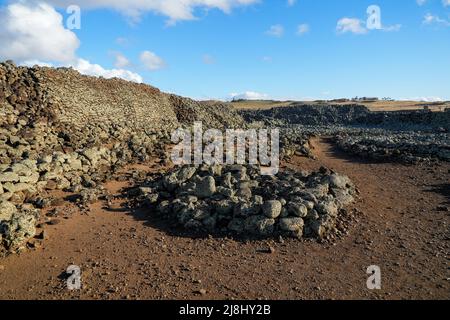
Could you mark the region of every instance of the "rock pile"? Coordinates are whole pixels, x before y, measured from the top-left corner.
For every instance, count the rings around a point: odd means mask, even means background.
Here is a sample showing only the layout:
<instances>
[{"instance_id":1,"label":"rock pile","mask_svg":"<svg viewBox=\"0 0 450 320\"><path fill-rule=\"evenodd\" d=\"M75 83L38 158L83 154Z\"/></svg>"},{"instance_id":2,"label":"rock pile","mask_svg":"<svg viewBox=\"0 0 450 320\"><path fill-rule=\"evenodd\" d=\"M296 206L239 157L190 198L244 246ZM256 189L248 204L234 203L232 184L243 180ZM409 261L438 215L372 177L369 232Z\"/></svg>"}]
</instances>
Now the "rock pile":
<instances>
[{"instance_id":1,"label":"rock pile","mask_svg":"<svg viewBox=\"0 0 450 320\"><path fill-rule=\"evenodd\" d=\"M138 201L150 207L152 212L156 211L160 215L187 229L212 233L229 233L241 236L272 237L279 235L298 238L306 237L322 239L335 232L339 232L337 226L342 210L354 200L357 191L349 178L323 168L317 173L286 171L274 176L260 175L260 166L229 165L225 166L215 165L211 166L203 165L198 167L192 166L182 166L166 173L150 177L139 189Z\"/></svg>"},{"instance_id":2,"label":"rock pile","mask_svg":"<svg viewBox=\"0 0 450 320\"><path fill-rule=\"evenodd\" d=\"M395 161L412 164L422 162L428 162L433 160L450 161L450 134L446 133L404 132L388 132L365 131L351 134L342 133L338 134L336 140L339 147L348 153L379 161Z\"/></svg>"}]
</instances>

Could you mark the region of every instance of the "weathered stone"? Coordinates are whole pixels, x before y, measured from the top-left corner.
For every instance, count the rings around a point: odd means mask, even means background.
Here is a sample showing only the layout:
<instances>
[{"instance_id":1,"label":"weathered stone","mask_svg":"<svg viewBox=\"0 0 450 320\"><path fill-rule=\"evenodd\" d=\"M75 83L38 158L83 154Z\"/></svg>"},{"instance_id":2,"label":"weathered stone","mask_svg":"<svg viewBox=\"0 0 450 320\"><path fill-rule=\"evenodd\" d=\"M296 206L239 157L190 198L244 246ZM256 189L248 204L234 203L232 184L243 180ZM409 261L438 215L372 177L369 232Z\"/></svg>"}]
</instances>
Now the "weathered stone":
<instances>
[{"instance_id":1,"label":"weathered stone","mask_svg":"<svg viewBox=\"0 0 450 320\"><path fill-rule=\"evenodd\" d=\"M208 208L204 208L200 209L201 208L196 208L193 212L192 217L193 215L193 219L201 221L209 217L210 217L210 210L209 212Z\"/></svg>"},{"instance_id":2,"label":"weathered stone","mask_svg":"<svg viewBox=\"0 0 450 320\"><path fill-rule=\"evenodd\" d=\"M274 200L270 200L272 201L267 201L263 204L262 209L263 213L266 217L275 219L276 218L280 216L282 208L282 205L280 201Z\"/></svg>"},{"instance_id":3,"label":"weathered stone","mask_svg":"<svg viewBox=\"0 0 450 320\"><path fill-rule=\"evenodd\" d=\"M324 215L328 215L334 217L336 217L338 213L338 209L337 205L333 202L329 201L327 202L321 201L316 207L317 210L319 214Z\"/></svg>"},{"instance_id":4,"label":"weathered stone","mask_svg":"<svg viewBox=\"0 0 450 320\"><path fill-rule=\"evenodd\" d=\"M5 192L2 194L0 194L0 201L6 201L10 200L13 195L13 193L9 192Z\"/></svg>"},{"instance_id":5,"label":"weathered stone","mask_svg":"<svg viewBox=\"0 0 450 320\"><path fill-rule=\"evenodd\" d=\"M177 176L177 182L182 183L183 183L190 179L194 176L196 172L196 168L194 167L182 167L178 173Z\"/></svg>"},{"instance_id":6,"label":"weathered stone","mask_svg":"<svg viewBox=\"0 0 450 320\"><path fill-rule=\"evenodd\" d=\"M232 201L228 200L222 200L213 203L213 206L216 212L221 215L230 215L233 211L234 207L234 203Z\"/></svg>"},{"instance_id":7,"label":"weathered stone","mask_svg":"<svg viewBox=\"0 0 450 320\"><path fill-rule=\"evenodd\" d=\"M336 200L340 205L341 206L345 206L353 202L354 201L354 197L353 196L349 194L348 190L344 189L331 189L332 194L335 196Z\"/></svg>"},{"instance_id":8,"label":"weathered stone","mask_svg":"<svg viewBox=\"0 0 450 320\"><path fill-rule=\"evenodd\" d=\"M7 190L13 193L24 191L25 191L29 194L33 194L37 192L37 191L36 187L31 184L25 183L19 183L15 184L5 184L5 190L8 185Z\"/></svg>"},{"instance_id":9,"label":"weathered stone","mask_svg":"<svg viewBox=\"0 0 450 320\"><path fill-rule=\"evenodd\" d=\"M6 192L14 193L16 191L15 186L15 184L10 182L8 182L3 184L3 187Z\"/></svg>"},{"instance_id":10,"label":"weathered stone","mask_svg":"<svg viewBox=\"0 0 450 320\"><path fill-rule=\"evenodd\" d=\"M14 213L10 220L4 221L0 223L0 233L2 234L3 240L7 248L11 250L17 249L21 247L31 238L35 236L36 231L35 224L36 226L37 213L26 212Z\"/></svg>"},{"instance_id":11,"label":"weathered stone","mask_svg":"<svg viewBox=\"0 0 450 320\"><path fill-rule=\"evenodd\" d=\"M248 217L248 216L257 215L260 213L261 209L261 205L258 204L254 202L241 202L235 206L234 211L235 216Z\"/></svg>"},{"instance_id":12,"label":"weathered stone","mask_svg":"<svg viewBox=\"0 0 450 320\"><path fill-rule=\"evenodd\" d=\"M265 236L273 233L274 229L275 220L273 219L269 219L263 216L251 216L246 219L244 224L245 226L245 230L253 234L258 235Z\"/></svg>"},{"instance_id":13,"label":"weathered stone","mask_svg":"<svg viewBox=\"0 0 450 320\"><path fill-rule=\"evenodd\" d=\"M312 209L308 211L308 214L306 218L310 220L318 220L320 217L318 213L315 209Z\"/></svg>"},{"instance_id":14,"label":"weathered stone","mask_svg":"<svg viewBox=\"0 0 450 320\"><path fill-rule=\"evenodd\" d=\"M209 173L214 176L220 176L222 175L222 171L223 167L220 165L211 165L209 169Z\"/></svg>"},{"instance_id":15,"label":"weathered stone","mask_svg":"<svg viewBox=\"0 0 450 320\"><path fill-rule=\"evenodd\" d=\"M149 187L139 187L138 190L139 190L139 194L142 195L147 195L153 193L153 189Z\"/></svg>"},{"instance_id":16,"label":"weathered stone","mask_svg":"<svg viewBox=\"0 0 450 320\"><path fill-rule=\"evenodd\" d=\"M30 176L33 172L29 167L21 163L15 163L11 168L12 172L16 173L20 176Z\"/></svg>"},{"instance_id":17,"label":"weathered stone","mask_svg":"<svg viewBox=\"0 0 450 320\"><path fill-rule=\"evenodd\" d=\"M234 195L234 191L232 189L220 186L219 186L215 189L217 189L217 193L218 193L226 197L233 197Z\"/></svg>"},{"instance_id":18,"label":"weathered stone","mask_svg":"<svg viewBox=\"0 0 450 320\"><path fill-rule=\"evenodd\" d=\"M262 206L264 203L264 199L263 197L258 195L255 195L251 198L251 202L256 205Z\"/></svg>"},{"instance_id":19,"label":"weathered stone","mask_svg":"<svg viewBox=\"0 0 450 320\"><path fill-rule=\"evenodd\" d=\"M1 183L8 182L18 182L19 180L19 176L17 173L13 172L2 172L4 173L0 173L0 181Z\"/></svg>"},{"instance_id":20,"label":"weathered stone","mask_svg":"<svg viewBox=\"0 0 450 320\"><path fill-rule=\"evenodd\" d=\"M295 202L290 202L288 205L288 209L289 213L297 217L303 218L307 216L308 212L308 209L304 204Z\"/></svg>"},{"instance_id":21,"label":"weathered stone","mask_svg":"<svg viewBox=\"0 0 450 320\"><path fill-rule=\"evenodd\" d=\"M232 189L233 189L233 178L231 173L229 172L227 172L223 177L222 181L222 185L227 188Z\"/></svg>"},{"instance_id":22,"label":"weathered stone","mask_svg":"<svg viewBox=\"0 0 450 320\"><path fill-rule=\"evenodd\" d=\"M85 205L94 203L98 200L100 192L99 190L91 189L84 189L80 192L79 197L79 202Z\"/></svg>"},{"instance_id":23,"label":"weathered stone","mask_svg":"<svg viewBox=\"0 0 450 320\"><path fill-rule=\"evenodd\" d=\"M335 188L344 189L349 184L351 184L350 180L348 177L334 173L328 179L330 187Z\"/></svg>"},{"instance_id":24,"label":"weathered stone","mask_svg":"<svg viewBox=\"0 0 450 320\"><path fill-rule=\"evenodd\" d=\"M215 180L212 176L208 176L203 178L202 178L198 181L196 191L195 190L196 195L200 198L207 198L213 196L216 191L216 185Z\"/></svg>"},{"instance_id":25,"label":"weathered stone","mask_svg":"<svg viewBox=\"0 0 450 320\"><path fill-rule=\"evenodd\" d=\"M82 162L80 159L74 159L70 158L72 159L67 160L67 164L70 169L71 170L78 171L82 171L83 167Z\"/></svg>"},{"instance_id":26,"label":"weathered stone","mask_svg":"<svg viewBox=\"0 0 450 320\"><path fill-rule=\"evenodd\" d=\"M335 220L332 216L326 215L324 216L323 216L318 220L311 223L310 227L315 237L321 239L335 227L336 220L335 222Z\"/></svg>"},{"instance_id":27,"label":"weathered stone","mask_svg":"<svg viewBox=\"0 0 450 320\"><path fill-rule=\"evenodd\" d=\"M304 221L302 218L296 217L292 217L294 218L283 218L279 220L279 225L281 230L285 231L296 232L303 229L304 225Z\"/></svg>"},{"instance_id":28,"label":"weathered stone","mask_svg":"<svg viewBox=\"0 0 450 320\"><path fill-rule=\"evenodd\" d=\"M151 204L154 204L158 202L159 196L157 193L150 193L152 194L147 194L146 197L147 201Z\"/></svg>"},{"instance_id":29,"label":"weathered stone","mask_svg":"<svg viewBox=\"0 0 450 320\"><path fill-rule=\"evenodd\" d=\"M236 192L236 196L240 198L246 199L250 199L252 196L252 190L248 187L243 187L245 188L241 188Z\"/></svg>"},{"instance_id":30,"label":"weathered stone","mask_svg":"<svg viewBox=\"0 0 450 320\"><path fill-rule=\"evenodd\" d=\"M163 184L166 189L170 192L174 191L179 185L178 176L176 173L172 173L172 174L165 176L163 180Z\"/></svg>"},{"instance_id":31,"label":"weathered stone","mask_svg":"<svg viewBox=\"0 0 450 320\"><path fill-rule=\"evenodd\" d=\"M7 201L0 201L0 221L9 221L13 215L17 210L15 205Z\"/></svg>"},{"instance_id":32,"label":"weathered stone","mask_svg":"<svg viewBox=\"0 0 450 320\"><path fill-rule=\"evenodd\" d=\"M102 155L102 153L97 149L85 149L82 154L90 161L91 165L95 167L100 160Z\"/></svg>"},{"instance_id":33,"label":"weathered stone","mask_svg":"<svg viewBox=\"0 0 450 320\"><path fill-rule=\"evenodd\" d=\"M20 176L19 178L19 182L21 183L25 183L36 184L39 180L40 174L36 172L32 172L29 176Z\"/></svg>"}]
</instances>

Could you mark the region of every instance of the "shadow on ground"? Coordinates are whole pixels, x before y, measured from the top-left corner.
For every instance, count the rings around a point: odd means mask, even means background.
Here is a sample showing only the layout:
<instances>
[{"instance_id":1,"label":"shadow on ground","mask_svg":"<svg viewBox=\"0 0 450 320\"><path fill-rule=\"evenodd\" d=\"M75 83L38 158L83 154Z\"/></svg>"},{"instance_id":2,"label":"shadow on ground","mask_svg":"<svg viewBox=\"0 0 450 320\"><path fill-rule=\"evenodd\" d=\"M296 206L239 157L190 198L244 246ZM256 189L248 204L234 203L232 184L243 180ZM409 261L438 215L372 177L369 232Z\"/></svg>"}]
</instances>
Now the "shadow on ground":
<instances>
[{"instance_id":1,"label":"shadow on ground","mask_svg":"<svg viewBox=\"0 0 450 320\"><path fill-rule=\"evenodd\" d=\"M445 197L446 199L446 203L444 204L450 205L450 183L442 183L444 184L439 184L431 186L431 188L425 191L439 194Z\"/></svg>"}]
</instances>

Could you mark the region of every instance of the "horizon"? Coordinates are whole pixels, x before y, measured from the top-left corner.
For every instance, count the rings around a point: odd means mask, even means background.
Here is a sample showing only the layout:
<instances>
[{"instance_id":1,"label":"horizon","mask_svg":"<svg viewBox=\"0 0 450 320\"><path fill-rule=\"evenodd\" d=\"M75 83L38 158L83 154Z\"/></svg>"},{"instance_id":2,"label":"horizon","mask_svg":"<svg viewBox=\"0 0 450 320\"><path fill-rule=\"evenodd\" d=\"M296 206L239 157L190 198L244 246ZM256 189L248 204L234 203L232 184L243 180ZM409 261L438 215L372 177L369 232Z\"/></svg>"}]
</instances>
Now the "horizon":
<instances>
[{"instance_id":1,"label":"horizon","mask_svg":"<svg viewBox=\"0 0 450 320\"><path fill-rule=\"evenodd\" d=\"M117 77L132 81L145 83L167 92L200 100L229 101L235 99L254 100L305 101L345 99L361 96L382 98L387 97L400 101L449 101L450 81L446 75L450 69L450 44L444 41L450 34L450 1L446 0L359 1L353 0L342 2L300 0L272 1L245 0L166 2L157 0L128 2L128 6L114 1L68 1L62 0L32 1L0 0L0 20L5 27L0 33L3 46L0 50L0 60L13 60L19 65L70 66L84 74L108 78ZM376 5L379 13L370 6Z\"/></svg>"}]
</instances>

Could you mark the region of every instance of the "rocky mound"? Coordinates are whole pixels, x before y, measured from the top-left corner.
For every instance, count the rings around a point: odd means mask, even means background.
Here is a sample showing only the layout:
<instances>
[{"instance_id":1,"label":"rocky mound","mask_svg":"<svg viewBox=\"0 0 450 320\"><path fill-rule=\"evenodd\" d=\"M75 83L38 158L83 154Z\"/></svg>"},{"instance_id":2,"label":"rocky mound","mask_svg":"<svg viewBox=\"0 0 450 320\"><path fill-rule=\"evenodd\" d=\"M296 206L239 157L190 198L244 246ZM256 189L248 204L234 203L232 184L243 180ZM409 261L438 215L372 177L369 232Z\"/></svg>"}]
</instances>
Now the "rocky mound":
<instances>
[{"instance_id":1,"label":"rocky mound","mask_svg":"<svg viewBox=\"0 0 450 320\"><path fill-rule=\"evenodd\" d=\"M150 207L150 213L155 212L178 225L190 230L207 232L211 234L232 234L246 237L250 236L263 237L285 236L299 238L305 237L323 239L333 234L342 232L342 221L345 214L345 207L353 202L357 190L349 178L322 168L319 172L287 171L274 176L262 176L259 166L226 165L204 166L184 166L165 173L149 177L138 190L138 202Z\"/></svg>"}]
</instances>

